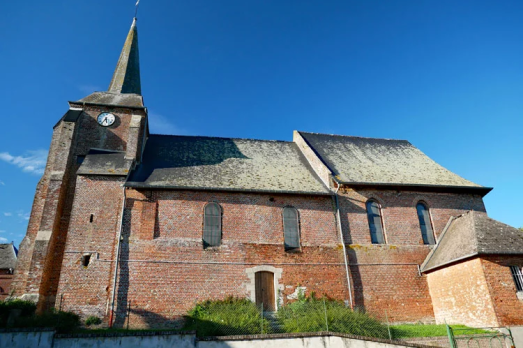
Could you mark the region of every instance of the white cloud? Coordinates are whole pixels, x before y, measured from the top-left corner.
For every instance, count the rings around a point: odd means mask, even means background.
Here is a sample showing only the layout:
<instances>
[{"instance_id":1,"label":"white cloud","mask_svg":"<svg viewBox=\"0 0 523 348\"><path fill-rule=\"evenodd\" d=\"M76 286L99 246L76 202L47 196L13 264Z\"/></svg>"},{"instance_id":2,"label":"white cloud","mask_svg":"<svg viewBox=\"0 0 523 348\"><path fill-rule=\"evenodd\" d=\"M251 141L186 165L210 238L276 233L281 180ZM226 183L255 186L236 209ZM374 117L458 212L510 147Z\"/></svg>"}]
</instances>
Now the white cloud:
<instances>
[{"instance_id":1,"label":"white cloud","mask_svg":"<svg viewBox=\"0 0 523 348\"><path fill-rule=\"evenodd\" d=\"M4 212L3 215L7 217L12 216L12 213L8 212Z\"/></svg>"},{"instance_id":2,"label":"white cloud","mask_svg":"<svg viewBox=\"0 0 523 348\"><path fill-rule=\"evenodd\" d=\"M23 156L14 156L6 152L0 152L0 160L4 161L17 166L23 170L24 172L28 172L34 174L43 174L47 158L47 150L40 149L38 150L33 150L29 151Z\"/></svg>"},{"instance_id":3,"label":"white cloud","mask_svg":"<svg viewBox=\"0 0 523 348\"><path fill-rule=\"evenodd\" d=\"M6 238L0 237L0 243L8 243L8 240Z\"/></svg>"},{"instance_id":4,"label":"white cloud","mask_svg":"<svg viewBox=\"0 0 523 348\"><path fill-rule=\"evenodd\" d=\"M171 122L171 120L164 116L150 111L148 115L149 115L149 126L151 133L156 134L160 134L177 135L186 134L185 130L181 129Z\"/></svg>"},{"instance_id":5,"label":"white cloud","mask_svg":"<svg viewBox=\"0 0 523 348\"><path fill-rule=\"evenodd\" d=\"M27 213L19 212L18 211L17 216L20 218L24 220L29 220L30 216L30 213Z\"/></svg>"}]
</instances>

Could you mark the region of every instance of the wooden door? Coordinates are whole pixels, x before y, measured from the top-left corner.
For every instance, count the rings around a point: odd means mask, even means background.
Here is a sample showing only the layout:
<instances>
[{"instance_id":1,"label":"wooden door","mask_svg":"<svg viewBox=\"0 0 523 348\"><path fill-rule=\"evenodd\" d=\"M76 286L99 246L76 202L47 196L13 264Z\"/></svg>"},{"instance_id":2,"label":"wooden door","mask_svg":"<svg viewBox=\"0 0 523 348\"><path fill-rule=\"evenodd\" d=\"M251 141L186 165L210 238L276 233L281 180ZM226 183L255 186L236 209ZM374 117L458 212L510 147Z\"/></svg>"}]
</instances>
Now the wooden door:
<instances>
[{"instance_id":1,"label":"wooden door","mask_svg":"<svg viewBox=\"0 0 523 348\"><path fill-rule=\"evenodd\" d=\"M255 287L256 303L259 307L263 303L263 311L275 311L275 302L274 281L274 277L273 273L269 272L262 271L255 274Z\"/></svg>"}]
</instances>

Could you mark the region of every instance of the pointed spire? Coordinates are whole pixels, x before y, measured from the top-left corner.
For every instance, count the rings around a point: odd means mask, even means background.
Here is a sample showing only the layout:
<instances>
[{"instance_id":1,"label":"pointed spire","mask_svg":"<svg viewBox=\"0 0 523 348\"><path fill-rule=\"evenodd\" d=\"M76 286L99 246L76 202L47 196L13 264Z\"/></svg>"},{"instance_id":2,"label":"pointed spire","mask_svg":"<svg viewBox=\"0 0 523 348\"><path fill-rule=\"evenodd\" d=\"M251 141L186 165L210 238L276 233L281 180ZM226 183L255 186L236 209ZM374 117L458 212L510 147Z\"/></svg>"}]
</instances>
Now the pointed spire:
<instances>
[{"instance_id":1,"label":"pointed spire","mask_svg":"<svg viewBox=\"0 0 523 348\"><path fill-rule=\"evenodd\" d=\"M108 92L119 93L130 93L141 94L140 72L139 63L138 34L136 24L136 16L134 19L122 50L108 90Z\"/></svg>"}]
</instances>

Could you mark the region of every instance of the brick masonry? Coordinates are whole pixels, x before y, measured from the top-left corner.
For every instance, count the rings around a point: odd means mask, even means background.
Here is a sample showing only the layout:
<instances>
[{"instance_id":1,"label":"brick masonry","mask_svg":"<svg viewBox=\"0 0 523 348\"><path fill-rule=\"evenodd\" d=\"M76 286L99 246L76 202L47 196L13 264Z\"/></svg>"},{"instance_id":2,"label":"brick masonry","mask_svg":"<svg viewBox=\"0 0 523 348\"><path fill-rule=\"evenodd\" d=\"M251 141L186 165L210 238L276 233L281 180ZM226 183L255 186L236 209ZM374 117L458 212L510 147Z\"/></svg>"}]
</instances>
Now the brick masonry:
<instances>
[{"instance_id":1,"label":"brick masonry","mask_svg":"<svg viewBox=\"0 0 523 348\"><path fill-rule=\"evenodd\" d=\"M103 106L88 106L72 103L72 107L84 107L84 113L76 123L62 121L55 127L46 170L37 188L27 234L22 243L13 287L16 295L38 298L40 310L54 306L78 312L83 316L96 315L107 319L111 310L119 232L121 227L120 256L116 278L116 326L126 325L125 314L130 307L132 327L147 327L172 325L198 301L232 296L253 298L253 271L274 270L276 302L284 305L300 286L307 292L347 301L352 295L354 305L380 318L396 322L431 322L447 315L442 310L445 296L461 296L458 288L443 289L437 272L421 276L418 267L433 247L423 244L416 208L418 201L424 201L429 208L436 239L450 218L470 210L485 211L481 196L468 194L366 189L343 186L339 189L340 219L351 279L350 297L345 272L345 260L338 227L335 201L329 196L178 190L134 190L122 188L124 176L77 176L77 157L86 155L91 148L125 151L127 158L139 160L146 121L146 110ZM508 288L496 284L504 284L506 276L499 267L505 260L486 259L482 263L488 282L492 282L493 308L502 322L513 323L516 315L503 307L511 301ZM220 246L203 249L202 238L204 205L215 201L222 206L222 242ZM296 252L286 252L284 248L282 209L289 204L299 210L301 248ZM376 245L371 243L365 203L372 198L380 203L386 244ZM295 142L326 185L336 187L330 180L330 171L296 132ZM112 127L99 127L95 119L102 111L114 112L118 119ZM448 275L457 279L459 272L452 269ZM485 322L493 322L487 307ZM82 262L87 256L89 260L87 267ZM460 318L460 309L453 312Z\"/></svg>"},{"instance_id":2,"label":"brick masonry","mask_svg":"<svg viewBox=\"0 0 523 348\"><path fill-rule=\"evenodd\" d=\"M485 277L483 271L481 260L478 257L470 260L458 263L432 272L427 275L431 296L433 303L436 322L440 324L463 324L471 326L481 327L498 326L498 322Z\"/></svg>"}]
</instances>

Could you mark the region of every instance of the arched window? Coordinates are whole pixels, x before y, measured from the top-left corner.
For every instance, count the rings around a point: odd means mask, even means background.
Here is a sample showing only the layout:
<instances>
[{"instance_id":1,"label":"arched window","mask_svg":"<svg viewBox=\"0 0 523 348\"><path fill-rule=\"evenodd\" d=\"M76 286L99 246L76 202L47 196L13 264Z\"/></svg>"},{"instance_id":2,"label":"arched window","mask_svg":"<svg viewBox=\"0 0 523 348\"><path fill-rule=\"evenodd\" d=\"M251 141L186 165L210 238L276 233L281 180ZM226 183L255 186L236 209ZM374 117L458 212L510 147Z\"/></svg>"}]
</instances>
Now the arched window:
<instances>
[{"instance_id":1,"label":"arched window","mask_svg":"<svg viewBox=\"0 0 523 348\"><path fill-rule=\"evenodd\" d=\"M222 210L219 204L215 203L208 203L204 209L204 221L203 238L203 242L204 248L211 246L218 246L221 244L222 230L221 221L222 223Z\"/></svg>"},{"instance_id":2,"label":"arched window","mask_svg":"<svg viewBox=\"0 0 523 348\"><path fill-rule=\"evenodd\" d=\"M290 251L295 250L300 248L299 227L299 217L297 209L293 207L284 207L283 211L284 241L285 251Z\"/></svg>"},{"instance_id":3,"label":"arched window","mask_svg":"<svg viewBox=\"0 0 523 348\"><path fill-rule=\"evenodd\" d=\"M367 213L369 225L371 236L371 240L373 244L381 244L385 243L381 215L381 210L378 202L373 200L369 200L366 204Z\"/></svg>"},{"instance_id":4,"label":"arched window","mask_svg":"<svg viewBox=\"0 0 523 348\"><path fill-rule=\"evenodd\" d=\"M435 244L435 241L428 208L423 202L418 202L416 207L420 225L423 240L424 244L428 244L430 245Z\"/></svg>"}]
</instances>

